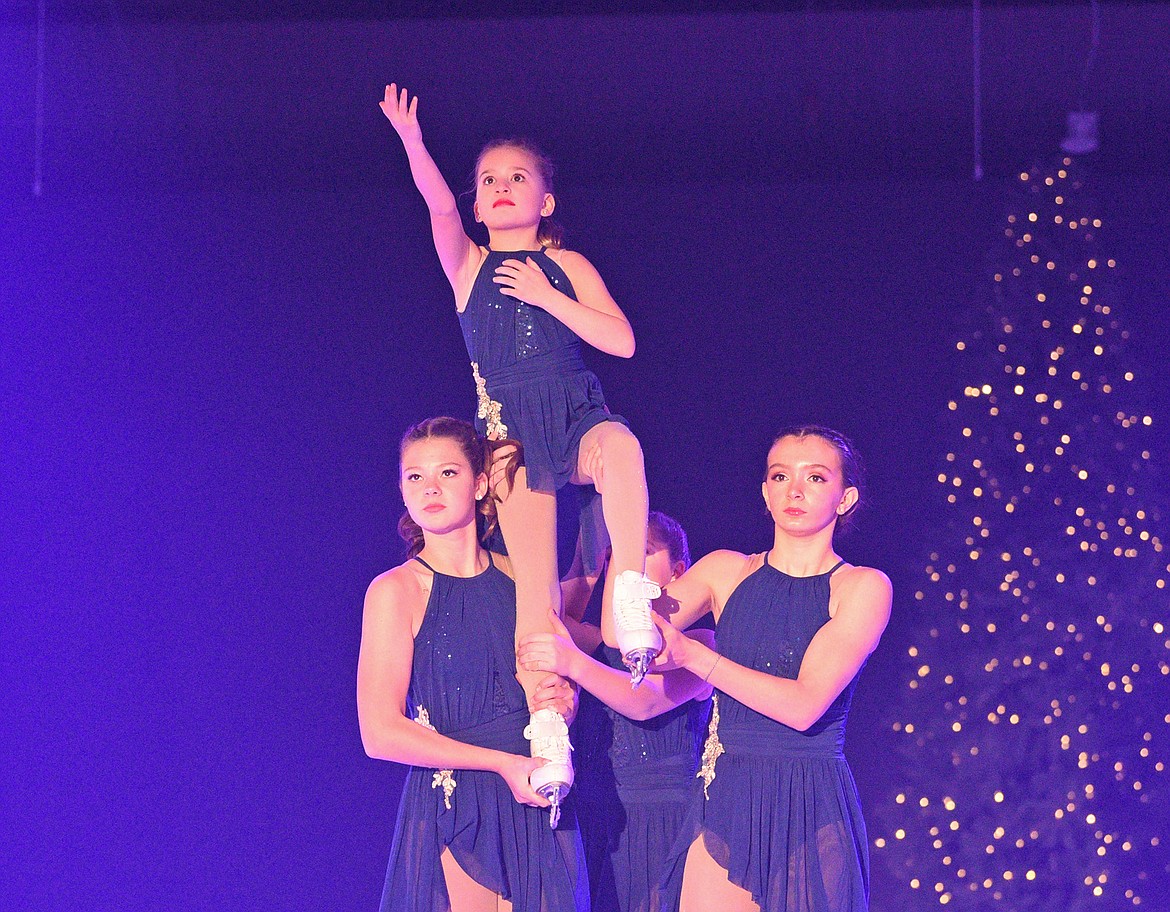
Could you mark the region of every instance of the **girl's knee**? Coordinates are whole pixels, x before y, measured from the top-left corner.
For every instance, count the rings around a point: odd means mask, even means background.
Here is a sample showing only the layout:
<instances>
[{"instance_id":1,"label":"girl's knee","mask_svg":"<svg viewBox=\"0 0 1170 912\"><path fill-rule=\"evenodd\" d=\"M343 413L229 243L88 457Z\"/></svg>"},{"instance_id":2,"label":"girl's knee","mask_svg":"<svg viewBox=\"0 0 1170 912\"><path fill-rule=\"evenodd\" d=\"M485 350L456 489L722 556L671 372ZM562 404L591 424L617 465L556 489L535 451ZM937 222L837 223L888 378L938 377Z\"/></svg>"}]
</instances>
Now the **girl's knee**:
<instances>
[{"instance_id":1,"label":"girl's knee","mask_svg":"<svg viewBox=\"0 0 1170 912\"><path fill-rule=\"evenodd\" d=\"M603 458L616 459L642 459L642 449L640 443L634 434L624 425L614 422L607 422L605 429L598 441Z\"/></svg>"}]
</instances>

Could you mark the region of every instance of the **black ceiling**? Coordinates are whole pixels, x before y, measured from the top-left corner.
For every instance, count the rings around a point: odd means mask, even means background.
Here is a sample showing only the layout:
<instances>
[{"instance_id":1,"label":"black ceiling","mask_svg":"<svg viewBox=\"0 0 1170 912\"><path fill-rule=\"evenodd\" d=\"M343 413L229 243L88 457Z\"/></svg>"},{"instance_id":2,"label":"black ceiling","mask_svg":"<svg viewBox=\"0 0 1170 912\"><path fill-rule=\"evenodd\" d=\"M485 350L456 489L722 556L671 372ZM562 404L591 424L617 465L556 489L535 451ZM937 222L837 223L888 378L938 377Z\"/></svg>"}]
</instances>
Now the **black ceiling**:
<instances>
[{"instance_id":1,"label":"black ceiling","mask_svg":"<svg viewBox=\"0 0 1170 912\"><path fill-rule=\"evenodd\" d=\"M60 188L339 187L402 184L410 178L377 104L386 81L399 80L421 95L426 129L442 166L455 176L467 172L475 149L491 135L516 132L537 137L558 162L565 185L581 185L603 174L641 181L761 181L868 177L971 179L976 149L971 7L965 3L735 2L434 2L391 0L46 0L42 63L38 66L36 0L4 6L17 21L0 62L0 170L15 175L9 186L26 186L40 168L47 186ZM981 150L987 175L1009 175L1058 149L1068 111L1082 105L1101 113L1099 171L1126 175L1170 172L1170 69L1167 65L1170 4L1112 2L1099 6L1100 43L1090 80L1085 80L1093 6L1077 2L984 3L981 56Z\"/></svg>"},{"instance_id":2,"label":"black ceiling","mask_svg":"<svg viewBox=\"0 0 1170 912\"><path fill-rule=\"evenodd\" d=\"M310 20L440 18L484 18L518 16L680 14L744 12L843 11L916 9L971 8L971 0L742 0L532 0L44 0L46 15L57 20L96 22L116 20L169 20L199 22L250 20ZM983 8L1014 7L1088 7L1091 0L982 0ZM8 0L0 11L3 19L30 21L37 17L40 0ZM1103 4L1119 4L1125 0L1098 0Z\"/></svg>"}]
</instances>

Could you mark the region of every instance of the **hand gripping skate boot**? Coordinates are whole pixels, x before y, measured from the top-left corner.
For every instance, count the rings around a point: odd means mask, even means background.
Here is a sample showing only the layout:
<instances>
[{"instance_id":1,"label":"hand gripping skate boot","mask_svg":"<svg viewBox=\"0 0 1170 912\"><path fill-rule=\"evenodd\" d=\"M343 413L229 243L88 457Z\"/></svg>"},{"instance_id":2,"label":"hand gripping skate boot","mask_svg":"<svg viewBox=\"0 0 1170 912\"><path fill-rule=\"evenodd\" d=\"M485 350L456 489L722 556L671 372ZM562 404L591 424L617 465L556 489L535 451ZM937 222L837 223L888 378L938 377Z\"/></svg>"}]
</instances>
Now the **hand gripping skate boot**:
<instances>
[{"instance_id":1,"label":"hand gripping skate boot","mask_svg":"<svg viewBox=\"0 0 1170 912\"><path fill-rule=\"evenodd\" d=\"M529 725L524 729L524 737L530 741L530 756L547 760L544 765L534 770L529 778L534 791L550 801L550 827L555 828L559 822L562 802L573 784L574 774L571 757L571 746L568 735L568 727L562 715L551 708L544 708L531 714Z\"/></svg>"},{"instance_id":2,"label":"hand gripping skate boot","mask_svg":"<svg viewBox=\"0 0 1170 912\"><path fill-rule=\"evenodd\" d=\"M618 646L623 662L631 672L631 687L638 687L652 662L662 649L662 639L652 619L651 601L661 595L661 588L643 575L632 569L620 573L615 579L612 599L615 630Z\"/></svg>"}]
</instances>

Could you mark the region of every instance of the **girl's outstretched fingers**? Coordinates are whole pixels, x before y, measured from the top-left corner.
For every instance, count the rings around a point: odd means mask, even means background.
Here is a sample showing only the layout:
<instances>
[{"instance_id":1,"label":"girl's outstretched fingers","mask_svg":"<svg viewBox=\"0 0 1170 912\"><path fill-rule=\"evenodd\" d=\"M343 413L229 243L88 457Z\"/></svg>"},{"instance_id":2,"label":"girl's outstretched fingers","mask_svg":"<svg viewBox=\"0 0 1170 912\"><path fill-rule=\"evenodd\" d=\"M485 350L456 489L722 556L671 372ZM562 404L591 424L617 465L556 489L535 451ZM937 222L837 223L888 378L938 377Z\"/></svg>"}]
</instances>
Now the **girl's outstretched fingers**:
<instances>
[{"instance_id":1,"label":"girl's outstretched fingers","mask_svg":"<svg viewBox=\"0 0 1170 912\"><path fill-rule=\"evenodd\" d=\"M516 445L509 443L495 449L492 454L489 470L489 489L497 501L501 501L507 498L511 490L511 486L508 480L510 472L512 461L520 458L520 450Z\"/></svg>"},{"instance_id":2,"label":"girl's outstretched fingers","mask_svg":"<svg viewBox=\"0 0 1170 912\"><path fill-rule=\"evenodd\" d=\"M595 442L592 446L581 450L579 457L580 474L584 477L591 480L594 487L599 494L603 493L604 485L604 461L602 457L602 446ZM608 563L612 555L612 547L607 547L603 562Z\"/></svg>"},{"instance_id":3,"label":"girl's outstretched fingers","mask_svg":"<svg viewBox=\"0 0 1170 912\"><path fill-rule=\"evenodd\" d=\"M573 660L579 651L573 642L571 635L553 608L548 611L552 632L541 632L526 635L521 641L517 650L518 659L521 667L528 671L547 671L559 675L571 677L574 671Z\"/></svg>"},{"instance_id":4,"label":"girl's outstretched fingers","mask_svg":"<svg viewBox=\"0 0 1170 912\"><path fill-rule=\"evenodd\" d=\"M421 132L417 117L417 95L410 99L406 88L399 90L395 83L386 86L384 100L378 105L404 142L421 138Z\"/></svg>"}]
</instances>

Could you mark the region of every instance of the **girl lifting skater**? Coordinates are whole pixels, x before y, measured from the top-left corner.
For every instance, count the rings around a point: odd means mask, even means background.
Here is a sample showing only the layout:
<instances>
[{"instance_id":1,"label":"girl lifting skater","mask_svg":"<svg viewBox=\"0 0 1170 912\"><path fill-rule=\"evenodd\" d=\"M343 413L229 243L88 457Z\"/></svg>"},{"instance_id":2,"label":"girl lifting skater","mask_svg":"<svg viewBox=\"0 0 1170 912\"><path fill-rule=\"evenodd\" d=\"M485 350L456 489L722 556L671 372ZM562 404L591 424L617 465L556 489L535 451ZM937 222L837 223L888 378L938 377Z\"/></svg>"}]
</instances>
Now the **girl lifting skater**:
<instances>
[{"instance_id":1,"label":"girl lifting skater","mask_svg":"<svg viewBox=\"0 0 1170 912\"><path fill-rule=\"evenodd\" d=\"M366 593L357 676L358 715L363 743L369 756L410 765L401 795L381 905L382 912L589 912L588 892L581 841L572 816L554 831L545 826L542 808L549 803L532 788L530 776L543 762L529 756L524 730L529 723L528 701L515 676L515 590L508 558L484 549L476 527L481 513L490 527L493 509L487 473L493 447L469 423L451 418L432 418L408 429L400 448L400 486L407 511L398 527L410 546L406 562L377 576ZM572 711L572 694L565 681L546 675L537 688L535 704L563 714Z\"/></svg>"},{"instance_id":2,"label":"girl lifting skater","mask_svg":"<svg viewBox=\"0 0 1170 912\"><path fill-rule=\"evenodd\" d=\"M856 788L842 749L850 703L862 666L878 643L890 616L891 590L888 578L877 569L847 564L834 549L834 532L850 517L860 498L860 463L848 438L822 426L801 426L782 430L769 450L762 492L774 528L769 550L750 556L731 551L711 552L666 588L659 606L670 622L654 614L666 641L658 665L685 668L716 688L711 723L699 773L703 783L674 857L684 872L664 885L681 884L681 912L864 912L868 906L869 863L866 833ZM710 609L716 617L717 650L682 634L681 630Z\"/></svg>"}]
</instances>

